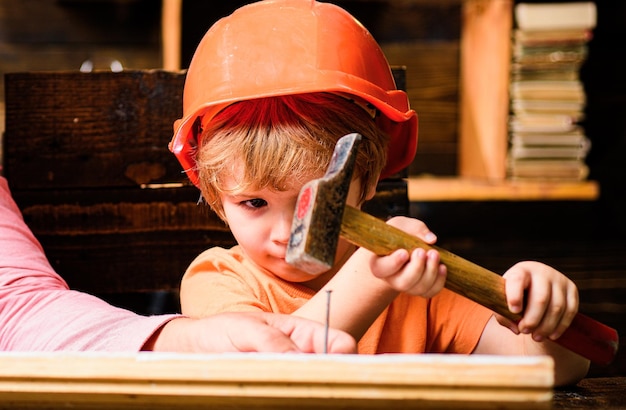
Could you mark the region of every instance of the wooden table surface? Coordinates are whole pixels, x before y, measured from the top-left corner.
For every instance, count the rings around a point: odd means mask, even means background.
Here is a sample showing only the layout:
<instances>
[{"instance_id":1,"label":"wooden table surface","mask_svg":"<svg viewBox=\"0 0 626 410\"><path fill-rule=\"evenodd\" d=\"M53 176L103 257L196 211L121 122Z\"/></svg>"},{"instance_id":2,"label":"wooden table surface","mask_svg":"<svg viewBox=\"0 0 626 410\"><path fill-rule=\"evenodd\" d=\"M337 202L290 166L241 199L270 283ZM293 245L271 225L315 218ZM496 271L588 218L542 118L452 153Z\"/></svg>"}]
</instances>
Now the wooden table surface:
<instances>
[{"instance_id":1,"label":"wooden table surface","mask_svg":"<svg viewBox=\"0 0 626 410\"><path fill-rule=\"evenodd\" d=\"M574 410L580 409L581 410L593 409L610 410L626 409L626 377L612 377L608 378L590 378L582 380L577 386L555 389L553 399L553 409Z\"/></svg>"}]
</instances>

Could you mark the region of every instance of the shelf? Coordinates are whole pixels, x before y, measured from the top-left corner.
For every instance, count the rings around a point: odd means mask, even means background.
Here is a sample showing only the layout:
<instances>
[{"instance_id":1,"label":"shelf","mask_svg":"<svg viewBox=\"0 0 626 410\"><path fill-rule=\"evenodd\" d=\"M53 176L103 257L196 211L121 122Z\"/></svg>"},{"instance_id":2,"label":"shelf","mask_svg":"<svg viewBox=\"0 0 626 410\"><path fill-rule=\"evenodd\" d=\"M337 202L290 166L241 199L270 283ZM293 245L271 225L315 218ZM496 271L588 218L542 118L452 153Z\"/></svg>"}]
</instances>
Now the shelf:
<instances>
[{"instance_id":1,"label":"shelf","mask_svg":"<svg viewBox=\"0 0 626 410\"><path fill-rule=\"evenodd\" d=\"M509 180L493 181L482 179L477 179L446 177L410 177L408 181L408 192L409 200L413 202L434 201L592 201L597 199L599 195L599 187L597 182L593 181L567 182L541 181L513 181Z\"/></svg>"}]
</instances>

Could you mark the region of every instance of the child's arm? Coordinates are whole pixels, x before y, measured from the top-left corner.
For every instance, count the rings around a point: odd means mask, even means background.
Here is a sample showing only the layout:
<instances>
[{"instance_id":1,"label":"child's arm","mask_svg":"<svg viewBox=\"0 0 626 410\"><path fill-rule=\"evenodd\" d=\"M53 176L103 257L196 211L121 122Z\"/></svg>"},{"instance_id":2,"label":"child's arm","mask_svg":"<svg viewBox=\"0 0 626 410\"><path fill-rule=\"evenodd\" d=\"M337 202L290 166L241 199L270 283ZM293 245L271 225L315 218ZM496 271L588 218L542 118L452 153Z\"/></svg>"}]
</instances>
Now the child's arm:
<instances>
[{"instance_id":1,"label":"child's arm","mask_svg":"<svg viewBox=\"0 0 626 410\"><path fill-rule=\"evenodd\" d=\"M529 355L549 354L555 359L556 384L575 383L585 376L589 367L589 361L550 341L558 339L569 326L578 310L578 290L574 283L563 274L544 264L536 262L520 262L504 273L506 298L511 312L518 313L524 312L522 318L517 325L497 314L488 323L474 353L512 355L510 354ZM384 279L397 290L401 290L411 294L431 297L440 291L443 284L440 280L445 278L445 270L432 282L427 282L434 279L425 274L420 278L407 273L408 266L395 273L387 275ZM390 262L390 257L372 259L372 268L381 277L383 272L392 272L394 269L384 269L384 265ZM404 219L400 219L403 225L408 222ZM407 282L413 278L415 283Z\"/></svg>"},{"instance_id":2,"label":"child's arm","mask_svg":"<svg viewBox=\"0 0 626 410\"><path fill-rule=\"evenodd\" d=\"M330 353L356 353L356 343L348 334L330 328L327 337L324 327L319 323L287 315L263 312L239 312L237 313L222 313L199 319L177 318L170 321L152 336L144 346L142 350L161 351L177 351L202 353L211 352L276 352L280 353L297 352L321 353L326 351Z\"/></svg>"},{"instance_id":3,"label":"child's arm","mask_svg":"<svg viewBox=\"0 0 626 410\"><path fill-rule=\"evenodd\" d=\"M555 381L558 385L575 383L587 374L589 361L550 341L559 338L571 323L578 310L578 291L574 283L561 273L544 264L536 262L522 262L515 265L504 274L506 296L511 312L521 312L526 304L522 320L515 324L497 314L490 320L484 330L475 352L481 354L510 354L531 355L550 354L555 360Z\"/></svg>"},{"instance_id":4,"label":"child's arm","mask_svg":"<svg viewBox=\"0 0 626 410\"><path fill-rule=\"evenodd\" d=\"M427 252L417 249L410 253L405 250L399 250L388 256L378 257L366 249L357 249L328 283L305 304L293 314L322 322L326 316L327 290L331 290L330 326L346 331L359 340L375 320L400 292L405 292L426 297L434 296L442 289L445 282L446 272L445 267L441 265L437 251ZM423 222L413 218L398 217L390 220L389 223L419 237L429 243L435 243L436 237Z\"/></svg>"}]
</instances>

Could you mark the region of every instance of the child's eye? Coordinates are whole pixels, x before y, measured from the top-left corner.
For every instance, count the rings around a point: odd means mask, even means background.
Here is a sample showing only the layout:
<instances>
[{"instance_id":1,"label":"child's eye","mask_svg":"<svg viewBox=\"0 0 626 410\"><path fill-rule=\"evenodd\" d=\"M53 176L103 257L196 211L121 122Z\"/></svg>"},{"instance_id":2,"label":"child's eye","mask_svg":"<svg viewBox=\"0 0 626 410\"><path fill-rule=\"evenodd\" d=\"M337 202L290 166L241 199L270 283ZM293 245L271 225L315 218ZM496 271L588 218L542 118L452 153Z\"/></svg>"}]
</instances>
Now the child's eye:
<instances>
[{"instance_id":1,"label":"child's eye","mask_svg":"<svg viewBox=\"0 0 626 410\"><path fill-rule=\"evenodd\" d=\"M254 198L256 199L245 200L247 201L242 201L242 205L246 206L247 207L256 209L261 208L267 205L267 203L265 200L258 198Z\"/></svg>"}]
</instances>

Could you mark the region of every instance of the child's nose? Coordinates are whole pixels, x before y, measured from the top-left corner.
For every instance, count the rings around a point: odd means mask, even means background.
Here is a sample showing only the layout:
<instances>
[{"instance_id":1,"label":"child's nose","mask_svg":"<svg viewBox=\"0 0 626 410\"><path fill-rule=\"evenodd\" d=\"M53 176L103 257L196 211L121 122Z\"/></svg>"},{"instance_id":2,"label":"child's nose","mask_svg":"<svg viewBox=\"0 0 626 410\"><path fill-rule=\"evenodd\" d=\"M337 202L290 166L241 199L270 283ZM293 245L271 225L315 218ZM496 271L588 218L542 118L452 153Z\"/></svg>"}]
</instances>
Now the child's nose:
<instances>
[{"instance_id":1,"label":"child's nose","mask_svg":"<svg viewBox=\"0 0 626 410\"><path fill-rule=\"evenodd\" d=\"M277 243L286 244L288 243L291 231L291 227L293 218L293 212L283 212L280 217L276 220L274 225L272 229L272 240Z\"/></svg>"}]
</instances>

